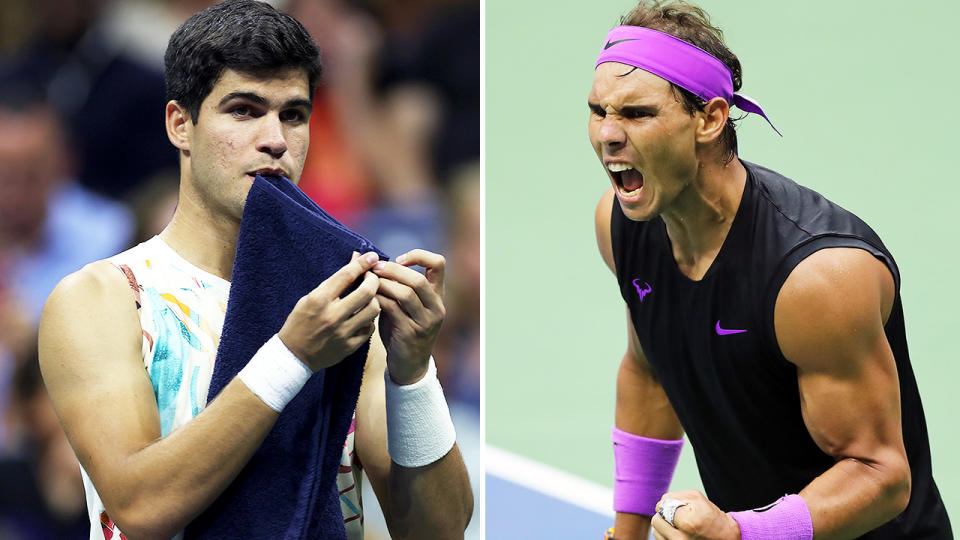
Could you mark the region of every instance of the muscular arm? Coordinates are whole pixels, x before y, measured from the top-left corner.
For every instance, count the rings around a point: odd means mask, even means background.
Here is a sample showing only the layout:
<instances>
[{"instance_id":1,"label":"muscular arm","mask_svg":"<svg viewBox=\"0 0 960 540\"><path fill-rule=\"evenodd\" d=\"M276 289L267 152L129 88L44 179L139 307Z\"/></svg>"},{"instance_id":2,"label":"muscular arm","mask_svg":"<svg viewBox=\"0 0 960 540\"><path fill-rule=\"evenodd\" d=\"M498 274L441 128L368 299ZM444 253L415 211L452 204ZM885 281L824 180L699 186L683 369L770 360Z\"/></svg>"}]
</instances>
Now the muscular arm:
<instances>
[{"instance_id":1,"label":"muscular arm","mask_svg":"<svg viewBox=\"0 0 960 540\"><path fill-rule=\"evenodd\" d=\"M79 460L96 486L107 512L129 538L170 538L182 529L224 490L262 441L279 416L237 380L230 383L204 411L186 425L162 438L156 400L140 354L141 330L132 293L124 276L108 262L91 264L59 284L47 302L41 322L39 346L40 362L46 385L61 422Z\"/></svg>"},{"instance_id":2,"label":"muscular arm","mask_svg":"<svg viewBox=\"0 0 960 540\"><path fill-rule=\"evenodd\" d=\"M617 378L615 425L623 431L650 438L675 440L683 437L683 430L677 417L663 390L642 351L628 310L627 314L628 344L620 365ZM610 232L610 220L614 194L611 188L602 197L596 209L595 220L598 247L605 263L615 274L615 269ZM616 538L623 540L647 538L651 516L625 513L617 513L615 524Z\"/></svg>"},{"instance_id":3,"label":"muscular arm","mask_svg":"<svg viewBox=\"0 0 960 540\"><path fill-rule=\"evenodd\" d=\"M461 538L472 513L473 501L468 476L458 448L455 444L447 455L435 462L423 467L407 468L392 462L387 451L386 418L383 375L386 364L386 352L378 333L374 332L357 407L355 440L356 450L379 501L393 538L434 538L438 539Z\"/></svg>"},{"instance_id":4,"label":"muscular arm","mask_svg":"<svg viewBox=\"0 0 960 540\"><path fill-rule=\"evenodd\" d=\"M836 248L819 251L807 258L794 269L779 293L775 311L775 325L778 342L785 357L797 366L803 419L813 439L822 450L836 459L836 464L809 484L800 494L809 505L816 539L853 538L877 527L901 513L910 499L910 472L902 439L898 377L894 358L883 329L894 300L894 281L886 266L867 252L858 249Z\"/></svg>"}]
</instances>

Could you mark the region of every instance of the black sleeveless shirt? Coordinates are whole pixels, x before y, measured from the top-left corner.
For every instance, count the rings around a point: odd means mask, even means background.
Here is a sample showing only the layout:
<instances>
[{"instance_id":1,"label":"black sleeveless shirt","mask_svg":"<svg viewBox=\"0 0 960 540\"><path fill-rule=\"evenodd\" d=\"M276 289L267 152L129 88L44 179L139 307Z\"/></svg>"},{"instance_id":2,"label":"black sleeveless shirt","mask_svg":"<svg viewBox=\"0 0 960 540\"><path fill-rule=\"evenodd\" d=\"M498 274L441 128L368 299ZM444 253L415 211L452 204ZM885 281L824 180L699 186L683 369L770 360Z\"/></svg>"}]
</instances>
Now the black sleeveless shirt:
<instances>
[{"instance_id":1,"label":"black sleeveless shirt","mask_svg":"<svg viewBox=\"0 0 960 540\"><path fill-rule=\"evenodd\" d=\"M762 507L788 493L797 493L836 462L815 444L802 420L796 367L783 357L774 333L774 308L778 292L795 265L819 249L848 246L868 251L887 265L896 281L896 298L884 330L896 360L900 384L903 436L912 476L912 492L908 508L898 517L860 538L869 539L953 539L948 517L932 475L928 437L920 398L908 355L900 295L900 276L895 262L874 231L859 218L816 193L768 169L744 162L748 175L740 206L722 247L702 280L693 282L678 270L664 221L658 217L644 223L627 219L615 198L611 221L612 244L618 282L644 353L662 385L692 445L707 497L725 512Z\"/></svg>"}]
</instances>

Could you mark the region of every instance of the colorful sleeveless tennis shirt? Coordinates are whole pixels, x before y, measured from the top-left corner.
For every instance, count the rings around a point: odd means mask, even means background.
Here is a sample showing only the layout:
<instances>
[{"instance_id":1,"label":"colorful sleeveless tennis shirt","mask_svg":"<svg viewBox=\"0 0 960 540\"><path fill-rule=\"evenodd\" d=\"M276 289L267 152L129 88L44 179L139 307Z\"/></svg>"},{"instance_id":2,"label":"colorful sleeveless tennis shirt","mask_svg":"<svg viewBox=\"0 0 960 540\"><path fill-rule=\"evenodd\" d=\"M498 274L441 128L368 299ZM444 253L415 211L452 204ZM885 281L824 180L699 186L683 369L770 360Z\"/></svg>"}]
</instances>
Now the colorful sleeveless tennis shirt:
<instances>
[{"instance_id":1,"label":"colorful sleeveless tennis shirt","mask_svg":"<svg viewBox=\"0 0 960 540\"><path fill-rule=\"evenodd\" d=\"M200 269L185 260L156 235L146 242L108 259L127 279L133 291L143 335L141 352L145 368L151 381L159 412L162 437L184 425L204 409L226 311L230 282ZM363 519L361 497L362 472L359 461L354 459L354 426L351 425L344 447L337 481L348 540L363 540ZM81 467L91 527L90 540L126 539L105 511L101 500L89 476Z\"/></svg>"}]
</instances>

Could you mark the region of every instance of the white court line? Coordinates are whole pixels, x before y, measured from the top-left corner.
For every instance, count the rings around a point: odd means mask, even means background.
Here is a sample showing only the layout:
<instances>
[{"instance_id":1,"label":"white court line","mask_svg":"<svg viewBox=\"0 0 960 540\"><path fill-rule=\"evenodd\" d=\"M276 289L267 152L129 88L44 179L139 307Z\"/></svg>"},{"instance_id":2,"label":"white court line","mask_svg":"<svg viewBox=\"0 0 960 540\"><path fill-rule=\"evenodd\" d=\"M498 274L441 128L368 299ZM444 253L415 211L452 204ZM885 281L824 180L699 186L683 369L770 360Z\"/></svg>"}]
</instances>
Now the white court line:
<instances>
[{"instance_id":1,"label":"white court line","mask_svg":"<svg viewBox=\"0 0 960 540\"><path fill-rule=\"evenodd\" d=\"M613 504L613 490L569 473L509 452L487 444L485 451L486 474L487 473L545 495L605 516L614 517Z\"/></svg>"}]
</instances>

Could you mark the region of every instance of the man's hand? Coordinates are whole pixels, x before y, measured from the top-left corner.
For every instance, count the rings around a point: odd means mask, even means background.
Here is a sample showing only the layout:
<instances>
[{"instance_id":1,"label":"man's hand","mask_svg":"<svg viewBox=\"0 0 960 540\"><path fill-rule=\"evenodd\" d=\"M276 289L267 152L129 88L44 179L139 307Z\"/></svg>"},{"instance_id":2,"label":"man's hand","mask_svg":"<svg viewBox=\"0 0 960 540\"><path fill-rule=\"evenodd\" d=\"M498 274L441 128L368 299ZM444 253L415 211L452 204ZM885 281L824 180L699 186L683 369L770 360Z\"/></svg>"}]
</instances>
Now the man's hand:
<instances>
[{"instance_id":1,"label":"man's hand","mask_svg":"<svg viewBox=\"0 0 960 540\"><path fill-rule=\"evenodd\" d=\"M442 256L428 251L416 249L397 257L396 262L378 262L372 270L380 277L379 286L376 297L383 311L379 324L379 332L386 349L388 367L391 378L398 384L410 384L420 379L426 371L429 358L445 315L443 300L443 287L445 260ZM419 265L425 269L425 275L407 267Z\"/></svg>"},{"instance_id":2,"label":"man's hand","mask_svg":"<svg viewBox=\"0 0 960 540\"><path fill-rule=\"evenodd\" d=\"M658 540L684 540L688 539L719 540L740 540L739 526L733 518L721 510L698 491L693 490L665 494L657 505L658 512L664 501L670 497L687 503L676 509L673 520L673 527L658 514L653 516L651 521L654 537Z\"/></svg>"},{"instance_id":3,"label":"man's hand","mask_svg":"<svg viewBox=\"0 0 960 540\"><path fill-rule=\"evenodd\" d=\"M378 254L371 252L355 258L298 301L278 333L283 344L309 367L315 371L337 364L369 340L375 328L374 321L380 312L380 306L376 296L378 288L378 277L368 271L378 260ZM340 293L362 276L364 281L353 291L340 299Z\"/></svg>"}]
</instances>

